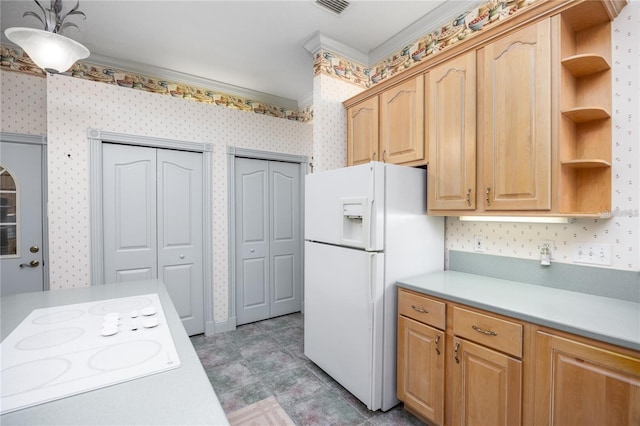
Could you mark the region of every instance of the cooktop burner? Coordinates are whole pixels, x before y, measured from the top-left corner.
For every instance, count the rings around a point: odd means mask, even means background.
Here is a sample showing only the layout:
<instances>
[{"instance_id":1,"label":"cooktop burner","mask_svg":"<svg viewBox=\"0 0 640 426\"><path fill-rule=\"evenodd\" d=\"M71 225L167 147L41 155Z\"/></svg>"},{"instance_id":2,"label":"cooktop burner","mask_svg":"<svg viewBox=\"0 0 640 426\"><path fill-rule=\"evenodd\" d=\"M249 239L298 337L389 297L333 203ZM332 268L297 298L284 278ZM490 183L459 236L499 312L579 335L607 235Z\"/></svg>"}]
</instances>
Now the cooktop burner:
<instances>
[{"instance_id":1,"label":"cooktop burner","mask_svg":"<svg viewBox=\"0 0 640 426\"><path fill-rule=\"evenodd\" d=\"M2 364L0 372L0 413L2 414L42 403L172 369L180 366L180 361L157 294L148 294L140 296L114 299L34 310L0 345Z\"/></svg>"}]
</instances>

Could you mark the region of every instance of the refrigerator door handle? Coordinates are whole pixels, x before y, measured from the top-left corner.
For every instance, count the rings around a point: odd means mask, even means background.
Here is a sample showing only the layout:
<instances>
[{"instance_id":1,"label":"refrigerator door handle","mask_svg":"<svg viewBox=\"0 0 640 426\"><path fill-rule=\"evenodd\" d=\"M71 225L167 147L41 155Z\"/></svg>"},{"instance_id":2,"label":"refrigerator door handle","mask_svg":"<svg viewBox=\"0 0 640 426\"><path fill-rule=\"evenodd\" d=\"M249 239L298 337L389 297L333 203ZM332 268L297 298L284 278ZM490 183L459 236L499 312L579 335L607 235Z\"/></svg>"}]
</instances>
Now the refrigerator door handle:
<instances>
[{"instance_id":1,"label":"refrigerator door handle","mask_svg":"<svg viewBox=\"0 0 640 426\"><path fill-rule=\"evenodd\" d=\"M368 200L368 212L367 219L365 225L365 237L364 235L365 243L365 250L372 251L374 250L373 245L373 241L375 241L375 224L377 220L375 216L374 199L371 195Z\"/></svg>"}]
</instances>

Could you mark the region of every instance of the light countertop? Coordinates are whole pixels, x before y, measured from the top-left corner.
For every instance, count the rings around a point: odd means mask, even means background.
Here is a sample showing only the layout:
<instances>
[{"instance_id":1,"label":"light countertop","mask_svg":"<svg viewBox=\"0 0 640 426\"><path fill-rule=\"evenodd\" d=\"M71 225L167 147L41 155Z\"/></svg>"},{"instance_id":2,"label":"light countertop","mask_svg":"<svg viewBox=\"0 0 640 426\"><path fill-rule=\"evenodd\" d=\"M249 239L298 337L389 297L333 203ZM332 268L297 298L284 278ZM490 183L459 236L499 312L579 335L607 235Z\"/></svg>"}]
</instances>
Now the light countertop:
<instances>
[{"instance_id":1,"label":"light countertop","mask_svg":"<svg viewBox=\"0 0 640 426\"><path fill-rule=\"evenodd\" d=\"M5 338L35 309L154 293L158 294L181 364L178 368L72 396L2 415L0 421L1 425L76 425L80 424L89 425L228 425L227 419L169 296L163 283L159 279L118 284L99 285L75 289L25 293L1 298L1 338Z\"/></svg>"},{"instance_id":2,"label":"light countertop","mask_svg":"<svg viewBox=\"0 0 640 426\"><path fill-rule=\"evenodd\" d=\"M398 286L429 295L545 326L635 350L640 350L640 303L541 286L454 271L443 271L400 280Z\"/></svg>"}]
</instances>

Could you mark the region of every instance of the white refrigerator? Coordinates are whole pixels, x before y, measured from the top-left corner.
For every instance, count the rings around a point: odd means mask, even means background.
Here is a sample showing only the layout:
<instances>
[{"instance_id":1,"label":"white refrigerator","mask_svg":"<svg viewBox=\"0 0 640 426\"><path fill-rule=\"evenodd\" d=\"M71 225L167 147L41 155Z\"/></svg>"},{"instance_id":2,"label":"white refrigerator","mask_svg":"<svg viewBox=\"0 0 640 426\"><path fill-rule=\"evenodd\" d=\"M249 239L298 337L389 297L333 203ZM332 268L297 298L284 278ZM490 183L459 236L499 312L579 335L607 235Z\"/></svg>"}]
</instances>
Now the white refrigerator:
<instances>
[{"instance_id":1,"label":"white refrigerator","mask_svg":"<svg viewBox=\"0 0 640 426\"><path fill-rule=\"evenodd\" d=\"M311 174L305 177L305 251L304 354L372 410L388 410L398 403L396 396L396 356L397 300L395 283L398 279L444 269L444 218L426 216L426 172L422 169L372 162L367 164Z\"/></svg>"}]
</instances>

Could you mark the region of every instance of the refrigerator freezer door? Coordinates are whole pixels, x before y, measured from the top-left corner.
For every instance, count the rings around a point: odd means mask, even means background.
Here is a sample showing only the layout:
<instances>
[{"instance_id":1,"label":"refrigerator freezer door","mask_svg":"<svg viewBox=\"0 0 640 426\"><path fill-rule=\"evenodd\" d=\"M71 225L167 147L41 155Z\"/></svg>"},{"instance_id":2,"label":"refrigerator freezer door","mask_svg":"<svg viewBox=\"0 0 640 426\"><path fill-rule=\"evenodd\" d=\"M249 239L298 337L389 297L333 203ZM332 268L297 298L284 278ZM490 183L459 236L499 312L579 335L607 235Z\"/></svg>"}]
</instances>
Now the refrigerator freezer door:
<instances>
[{"instance_id":1,"label":"refrigerator freezer door","mask_svg":"<svg viewBox=\"0 0 640 426\"><path fill-rule=\"evenodd\" d=\"M371 410L381 409L382 375L382 328L383 268L384 258L382 253L375 253L311 242L305 242L305 323L304 346L305 355L364 403Z\"/></svg>"},{"instance_id":2,"label":"refrigerator freezer door","mask_svg":"<svg viewBox=\"0 0 640 426\"><path fill-rule=\"evenodd\" d=\"M384 209L384 163L372 162L367 164L315 173L305 176L305 240L322 242L337 245L364 249L370 251L379 251L383 249Z\"/></svg>"}]
</instances>

